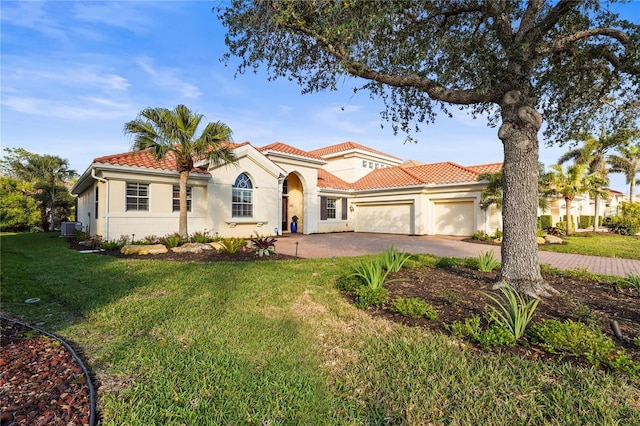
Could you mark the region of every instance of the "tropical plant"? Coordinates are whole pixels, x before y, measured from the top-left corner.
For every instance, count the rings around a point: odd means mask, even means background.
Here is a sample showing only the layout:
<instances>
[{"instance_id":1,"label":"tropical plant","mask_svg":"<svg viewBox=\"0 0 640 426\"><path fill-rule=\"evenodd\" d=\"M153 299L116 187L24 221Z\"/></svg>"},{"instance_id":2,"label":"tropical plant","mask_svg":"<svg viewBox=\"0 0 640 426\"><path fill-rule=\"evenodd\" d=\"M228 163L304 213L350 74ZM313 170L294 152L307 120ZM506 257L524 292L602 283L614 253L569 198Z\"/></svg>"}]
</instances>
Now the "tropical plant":
<instances>
[{"instance_id":1,"label":"tropical plant","mask_svg":"<svg viewBox=\"0 0 640 426\"><path fill-rule=\"evenodd\" d=\"M0 229L5 232L10 231L28 231L38 226L40 222L40 215L38 206L34 198L28 195L28 184L15 178L9 177L0 177Z\"/></svg>"},{"instance_id":2,"label":"tropical plant","mask_svg":"<svg viewBox=\"0 0 640 426\"><path fill-rule=\"evenodd\" d=\"M234 237L226 237L228 238L223 238L218 241L220 245L222 251L232 254L238 252L242 247L246 247L248 243L244 238Z\"/></svg>"},{"instance_id":3,"label":"tropical plant","mask_svg":"<svg viewBox=\"0 0 640 426\"><path fill-rule=\"evenodd\" d=\"M572 139L583 143L582 147L570 150L561 156L558 160L558 164L563 164L570 160L577 164L587 165L590 174L599 174L602 178L603 183L608 184L608 174L606 152L612 148L625 145L634 135L637 131L629 129L619 129L607 134L605 127L602 125L599 139L589 133L581 132L575 135ZM594 231L598 229L600 224L599 221L602 192L599 191L595 193L594 201L595 203Z\"/></svg>"},{"instance_id":4,"label":"tropical plant","mask_svg":"<svg viewBox=\"0 0 640 426\"><path fill-rule=\"evenodd\" d=\"M383 269L382 261L379 259L371 259L362 262L354 268L354 271L352 275L359 277L365 282L365 286L373 288L381 288L385 284L388 274L392 271Z\"/></svg>"},{"instance_id":5,"label":"tropical plant","mask_svg":"<svg viewBox=\"0 0 640 426\"><path fill-rule=\"evenodd\" d=\"M160 239L160 242L165 245L169 248L172 248L177 247L184 241L182 237L179 233L172 233L174 234L170 234L166 235Z\"/></svg>"},{"instance_id":6,"label":"tropical plant","mask_svg":"<svg viewBox=\"0 0 640 426\"><path fill-rule=\"evenodd\" d=\"M607 160L611 167L610 170L611 173L621 173L625 175L626 183L629 184L630 191L629 192L630 202L633 203L636 201L636 177L639 172L640 174L640 143L638 143L617 147L618 154L608 155Z\"/></svg>"},{"instance_id":7,"label":"tropical plant","mask_svg":"<svg viewBox=\"0 0 640 426\"><path fill-rule=\"evenodd\" d=\"M278 241L275 238L267 236L261 236L256 230L255 237L251 238L252 245L252 249L256 252L259 257L268 256L272 253L276 253L275 244Z\"/></svg>"},{"instance_id":8,"label":"tropical plant","mask_svg":"<svg viewBox=\"0 0 640 426\"><path fill-rule=\"evenodd\" d=\"M608 182L598 173L586 174L587 166L584 164L574 164L567 167L567 172L565 173L563 167L559 164L555 164L550 167L551 171L547 175L547 180L549 187L549 195L556 195L564 198L567 221L566 235L572 234L574 222L570 219L571 206L572 202L578 195L586 193L590 195L606 195L606 191L602 191L602 187Z\"/></svg>"},{"instance_id":9,"label":"tropical plant","mask_svg":"<svg viewBox=\"0 0 640 426\"><path fill-rule=\"evenodd\" d=\"M523 336L526 328L531 320L540 300L533 298L525 299L526 296L520 295L513 287L506 283L502 283L504 284L500 289L504 297L496 297L485 293L485 295L495 302L497 306L490 306L489 317L498 324L506 328L513 336L516 341Z\"/></svg>"},{"instance_id":10,"label":"tropical plant","mask_svg":"<svg viewBox=\"0 0 640 426\"><path fill-rule=\"evenodd\" d=\"M64 219L70 215L74 202L69 192L68 185L73 178L77 176L76 171L69 169L68 160L55 156L34 154L20 148L5 148L5 157L1 163L4 174L28 183L23 187L38 204L40 211L41 225L44 230L54 229L56 221L56 211L60 210L58 218ZM57 209L60 203L62 209Z\"/></svg>"},{"instance_id":11,"label":"tropical plant","mask_svg":"<svg viewBox=\"0 0 640 426\"><path fill-rule=\"evenodd\" d=\"M133 151L149 150L156 160L169 160L179 174L179 233L184 240L188 239L187 224L187 181L196 161L207 161L210 168L223 164L235 163L236 159L228 143L231 139L231 129L223 122L208 123L197 138L196 133L204 117L200 114L193 112L183 105L178 105L172 110L165 108L147 108L141 111L136 119L125 124L124 133L133 135L134 139L132 147Z\"/></svg>"},{"instance_id":12,"label":"tropical plant","mask_svg":"<svg viewBox=\"0 0 640 426\"><path fill-rule=\"evenodd\" d=\"M545 295L553 291L542 278L537 261L536 228L537 168L539 149L538 132L546 118L545 134L561 140L580 129L588 128L603 107L603 98L615 107L635 102L640 94L640 58L636 53L640 25L621 18L599 2L547 1L511 2L454 2L447 0L410 2L359 0L339 1L267 1L233 0L217 7L220 21L229 29L225 41L230 51L224 57L239 56L238 73L265 65L272 78L288 78L303 86L303 93L337 88L346 75L362 78L366 82L355 90L367 90L384 101L383 119L390 120L395 131L412 132L422 123L435 121L438 109L449 115L448 105L468 111L474 116L483 116L499 129L497 133L504 147L503 178L503 219L504 229L502 278L530 294ZM617 107L612 120L621 121L630 109Z\"/></svg>"},{"instance_id":13,"label":"tropical plant","mask_svg":"<svg viewBox=\"0 0 640 426\"><path fill-rule=\"evenodd\" d=\"M623 283L628 285L635 289L638 293L639 297L640 295L640 275L631 273L630 272L624 281L623 279Z\"/></svg>"},{"instance_id":14,"label":"tropical plant","mask_svg":"<svg viewBox=\"0 0 640 426\"><path fill-rule=\"evenodd\" d=\"M398 272L402 268L404 264L411 256L409 253L402 251L398 251L393 244L385 250L381 255L382 266L388 271L393 272Z\"/></svg>"},{"instance_id":15,"label":"tropical plant","mask_svg":"<svg viewBox=\"0 0 640 426\"><path fill-rule=\"evenodd\" d=\"M479 253L477 260L478 270L482 272L490 272L494 270L500 266L500 262L495 258L493 251L488 251L483 253Z\"/></svg>"},{"instance_id":16,"label":"tropical plant","mask_svg":"<svg viewBox=\"0 0 640 426\"><path fill-rule=\"evenodd\" d=\"M213 241L214 241L214 239L207 231L201 232L197 232L193 233L189 239L191 242L203 244L209 243Z\"/></svg>"}]
</instances>

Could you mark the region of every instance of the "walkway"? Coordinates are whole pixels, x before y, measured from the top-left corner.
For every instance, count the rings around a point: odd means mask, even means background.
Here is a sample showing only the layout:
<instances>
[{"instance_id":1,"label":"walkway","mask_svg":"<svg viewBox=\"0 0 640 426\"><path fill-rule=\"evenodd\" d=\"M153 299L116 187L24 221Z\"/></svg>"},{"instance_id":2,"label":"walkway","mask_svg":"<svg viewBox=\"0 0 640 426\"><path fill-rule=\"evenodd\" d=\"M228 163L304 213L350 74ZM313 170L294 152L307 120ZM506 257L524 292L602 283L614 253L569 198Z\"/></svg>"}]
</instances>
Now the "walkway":
<instances>
[{"instance_id":1,"label":"walkway","mask_svg":"<svg viewBox=\"0 0 640 426\"><path fill-rule=\"evenodd\" d=\"M440 256L465 257L475 257L481 252L492 250L499 260L501 247L464 242L458 237L432 236L412 236L389 234L361 233L347 232L349 233L317 234L310 235L296 234L286 234L278 238L276 245L277 251L284 254L295 255L304 258L324 258L354 256L379 253L393 244L396 248L413 254L434 254ZM546 264L559 269L586 269L593 273L618 276L626 276L631 273L640 275L640 260L625 259L539 251L539 260L541 264Z\"/></svg>"}]
</instances>

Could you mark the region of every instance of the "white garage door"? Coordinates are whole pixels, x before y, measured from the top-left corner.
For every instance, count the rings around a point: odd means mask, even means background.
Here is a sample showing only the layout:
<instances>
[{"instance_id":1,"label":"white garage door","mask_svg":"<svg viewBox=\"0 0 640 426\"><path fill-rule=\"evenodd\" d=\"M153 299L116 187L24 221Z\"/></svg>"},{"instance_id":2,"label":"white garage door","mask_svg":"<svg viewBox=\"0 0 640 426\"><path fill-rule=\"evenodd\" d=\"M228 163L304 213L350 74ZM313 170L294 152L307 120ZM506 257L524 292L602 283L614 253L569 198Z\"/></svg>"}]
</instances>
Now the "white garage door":
<instances>
[{"instance_id":1,"label":"white garage door","mask_svg":"<svg viewBox=\"0 0 640 426\"><path fill-rule=\"evenodd\" d=\"M475 223L475 210L473 201L467 202L436 202L434 210L435 226L435 234L446 235L469 236L474 233L476 228Z\"/></svg>"},{"instance_id":2,"label":"white garage door","mask_svg":"<svg viewBox=\"0 0 640 426\"><path fill-rule=\"evenodd\" d=\"M408 235L413 232L411 228L412 214L412 204L402 204L400 205L358 205L357 210L357 218L355 228L355 232L391 233Z\"/></svg>"}]
</instances>

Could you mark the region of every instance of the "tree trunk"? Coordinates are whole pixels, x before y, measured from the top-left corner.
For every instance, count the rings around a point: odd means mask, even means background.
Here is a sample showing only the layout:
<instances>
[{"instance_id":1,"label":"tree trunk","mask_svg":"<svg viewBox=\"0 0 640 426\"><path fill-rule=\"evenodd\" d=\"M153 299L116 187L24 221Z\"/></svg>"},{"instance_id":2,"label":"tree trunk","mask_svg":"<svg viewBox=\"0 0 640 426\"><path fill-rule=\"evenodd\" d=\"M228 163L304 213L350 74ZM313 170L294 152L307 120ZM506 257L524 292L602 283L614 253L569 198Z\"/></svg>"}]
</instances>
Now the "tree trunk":
<instances>
[{"instance_id":1,"label":"tree trunk","mask_svg":"<svg viewBox=\"0 0 640 426\"><path fill-rule=\"evenodd\" d=\"M566 222L566 235L571 235L573 231L573 221L571 220L570 213L571 209L572 199L568 198L565 198Z\"/></svg>"},{"instance_id":2,"label":"tree trunk","mask_svg":"<svg viewBox=\"0 0 640 426\"><path fill-rule=\"evenodd\" d=\"M180 236L184 239L188 239L187 220L187 182L189 173L189 169L185 171L180 171L179 188L179 232Z\"/></svg>"},{"instance_id":3,"label":"tree trunk","mask_svg":"<svg viewBox=\"0 0 640 426\"><path fill-rule=\"evenodd\" d=\"M501 250L502 266L499 279L506 282L520 292L537 298L557 292L543 280L538 262L537 231L538 181L538 151L539 147L537 135L542 120L540 114L534 109L535 101L527 98L518 91L511 91L506 94L501 105L502 123L498 135L504 146L503 181L503 238Z\"/></svg>"},{"instance_id":4,"label":"tree trunk","mask_svg":"<svg viewBox=\"0 0 640 426\"><path fill-rule=\"evenodd\" d=\"M596 194L594 198L594 215L593 228L594 232L597 232L599 228L599 222L600 208L601 196ZM597 188L600 189L602 188Z\"/></svg>"},{"instance_id":5,"label":"tree trunk","mask_svg":"<svg viewBox=\"0 0 640 426\"><path fill-rule=\"evenodd\" d=\"M634 203L636 200L636 183L635 176L636 175L632 176L630 183L630 203Z\"/></svg>"},{"instance_id":6,"label":"tree trunk","mask_svg":"<svg viewBox=\"0 0 640 426\"><path fill-rule=\"evenodd\" d=\"M42 228L45 232L49 230L49 220L46 209L46 204L43 202L41 206L39 207L40 211L40 218L41 226Z\"/></svg>"}]
</instances>

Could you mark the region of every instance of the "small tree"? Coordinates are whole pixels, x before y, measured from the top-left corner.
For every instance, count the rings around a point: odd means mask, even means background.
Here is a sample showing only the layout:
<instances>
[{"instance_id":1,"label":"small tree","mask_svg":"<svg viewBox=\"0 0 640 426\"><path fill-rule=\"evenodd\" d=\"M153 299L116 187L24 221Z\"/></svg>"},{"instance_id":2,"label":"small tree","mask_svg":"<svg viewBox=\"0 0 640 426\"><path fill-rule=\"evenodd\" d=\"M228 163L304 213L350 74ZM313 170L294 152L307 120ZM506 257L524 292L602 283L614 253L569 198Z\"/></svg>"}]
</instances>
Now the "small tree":
<instances>
[{"instance_id":1,"label":"small tree","mask_svg":"<svg viewBox=\"0 0 640 426\"><path fill-rule=\"evenodd\" d=\"M134 135L133 151L149 150L157 160L164 160L170 155L174 156L176 170L179 174L179 234L183 239L188 239L187 220L187 185L188 177L194 166L194 159L207 160L213 165L234 163L236 159L228 144L224 143L231 140L231 129L223 122L208 123L199 136L195 137L196 132L204 116L193 112L183 105L178 105L172 110L164 108L146 108L140 112L137 119L126 123L124 127L124 133Z\"/></svg>"},{"instance_id":2,"label":"small tree","mask_svg":"<svg viewBox=\"0 0 640 426\"><path fill-rule=\"evenodd\" d=\"M607 159L608 163L611 165L610 172L613 173L622 173L625 175L626 183L630 185L630 190L629 194L630 198L630 203L634 203L636 200L636 177L639 172L640 174L640 143L623 146L617 148L618 154L609 155Z\"/></svg>"},{"instance_id":3,"label":"small tree","mask_svg":"<svg viewBox=\"0 0 640 426\"><path fill-rule=\"evenodd\" d=\"M562 165L556 164L551 166L552 171L548 175L548 182L551 194L559 195L564 199L565 203L567 226L566 234L569 235L573 232L573 222L570 215L571 205L576 196L587 193L592 196L597 194L602 195L607 193L601 189L606 182L600 174L596 173L586 175L586 165L582 164L574 164L568 167L565 175Z\"/></svg>"},{"instance_id":4,"label":"small tree","mask_svg":"<svg viewBox=\"0 0 640 426\"><path fill-rule=\"evenodd\" d=\"M588 166L589 172L591 174L597 173L602 177L602 181L608 183L608 174L606 154L609 149L625 145L638 132L630 129L620 129L607 134L604 126L602 125L599 138L594 137L589 133L579 133L572 139L583 142L583 146L570 150L561 156L558 160L558 164L562 165L566 162L571 160L578 164L583 164ZM601 196L599 191L595 196L594 200L595 205L593 230L599 229L600 203Z\"/></svg>"}]
</instances>

